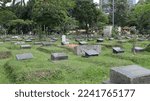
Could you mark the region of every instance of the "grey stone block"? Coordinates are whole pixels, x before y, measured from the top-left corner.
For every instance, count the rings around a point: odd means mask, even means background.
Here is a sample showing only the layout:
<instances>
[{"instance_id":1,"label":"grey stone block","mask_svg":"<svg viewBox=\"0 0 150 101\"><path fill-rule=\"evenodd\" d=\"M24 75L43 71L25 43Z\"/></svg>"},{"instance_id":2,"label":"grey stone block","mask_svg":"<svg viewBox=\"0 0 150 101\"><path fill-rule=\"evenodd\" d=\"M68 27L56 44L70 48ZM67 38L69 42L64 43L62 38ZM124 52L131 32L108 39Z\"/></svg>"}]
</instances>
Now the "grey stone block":
<instances>
[{"instance_id":1,"label":"grey stone block","mask_svg":"<svg viewBox=\"0 0 150 101\"><path fill-rule=\"evenodd\" d=\"M115 68L111 68L110 73L110 82L118 84L150 84L150 70L144 68L137 65L130 65L128 66L124 66Z\"/></svg>"},{"instance_id":2,"label":"grey stone block","mask_svg":"<svg viewBox=\"0 0 150 101\"><path fill-rule=\"evenodd\" d=\"M80 41L79 44L82 45L86 45L88 43L85 41Z\"/></svg>"},{"instance_id":3,"label":"grey stone block","mask_svg":"<svg viewBox=\"0 0 150 101\"><path fill-rule=\"evenodd\" d=\"M21 47L20 45L21 49L31 49L31 45L21 45Z\"/></svg>"},{"instance_id":4,"label":"grey stone block","mask_svg":"<svg viewBox=\"0 0 150 101\"><path fill-rule=\"evenodd\" d=\"M124 53L124 50L120 47L113 47L112 50L113 48L113 53L117 53L115 54L120 53Z\"/></svg>"},{"instance_id":5,"label":"grey stone block","mask_svg":"<svg viewBox=\"0 0 150 101\"><path fill-rule=\"evenodd\" d=\"M58 60L67 60L68 58L68 56L64 53L52 53L51 56L51 60L55 61Z\"/></svg>"},{"instance_id":6,"label":"grey stone block","mask_svg":"<svg viewBox=\"0 0 150 101\"><path fill-rule=\"evenodd\" d=\"M78 45L80 46L76 46L74 49L76 54L79 55L84 55L85 57L85 49L86 51L89 50L94 50L99 53L101 52L101 49L100 45Z\"/></svg>"},{"instance_id":7,"label":"grey stone block","mask_svg":"<svg viewBox=\"0 0 150 101\"><path fill-rule=\"evenodd\" d=\"M42 42L34 42L34 45L42 45Z\"/></svg>"},{"instance_id":8,"label":"grey stone block","mask_svg":"<svg viewBox=\"0 0 150 101\"><path fill-rule=\"evenodd\" d=\"M141 52L145 50L144 48L140 47L134 47L135 52Z\"/></svg>"},{"instance_id":9,"label":"grey stone block","mask_svg":"<svg viewBox=\"0 0 150 101\"><path fill-rule=\"evenodd\" d=\"M17 54L16 57L17 60L26 60L34 58L33 57L32 53L26 53L22 54Z\"/></svg>"},{"instance_id":10,"label":"grey stone block","mask_svg":"<svg viewBox=\"0 0 150 101\"><path fill-rule=\"evenodd\" d=\"M85 56L98 56L100 54L95 50L85 50Z\"/></svg>"},{"instance_id":11,"label":"grey stone block","mask_svg":"<svg viewBox=\"0 0 150 101\"><path fill-rule=\"evenodd\" d=\"M51 46L53 44L50 42L42 42L42 45L45 46Z\"/></svg>"},{"instance_id":12,"label":"grey stone block","mask_svg":"<svg viewBox=\"0 0 150 101\"><path fill-rule=\"evenodd\" d=\"M96 40L98 41L96 42L103 42L105 40L101 38L100 38Z\"/></svg>"}]
</instances>

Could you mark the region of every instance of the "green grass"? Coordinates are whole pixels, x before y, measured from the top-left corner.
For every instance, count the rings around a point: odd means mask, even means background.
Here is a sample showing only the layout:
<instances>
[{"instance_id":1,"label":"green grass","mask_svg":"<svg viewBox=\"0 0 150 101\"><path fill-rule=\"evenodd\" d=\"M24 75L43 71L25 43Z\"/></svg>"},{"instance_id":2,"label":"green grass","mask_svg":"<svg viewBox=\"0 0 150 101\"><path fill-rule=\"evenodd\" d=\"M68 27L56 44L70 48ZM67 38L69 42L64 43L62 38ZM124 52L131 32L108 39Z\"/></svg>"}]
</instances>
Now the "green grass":
<instances>
[{"instance_id":1,"label":"green grass","mask_svg":"<svg viewBox=\"0 0 150 101\"><path fill-rule=\"evenodd\" d=\"M3 45L0 45L0 51L11 51L12 55L10 58L0 60L0 83L38 83L43 84L47 83L54 84L54 83L61 84L67 83L72 84L72 83L79 84L86 84L84 83L96 84L108 79L109 78L109 74L110 68L120 66L135 64L137 64L150 69L150 53L146 52L138 53L135 55L131 52L132 44L129 42L123 43L119 43L118 45L117 41L105 41L102 45L102 51L100 55L95 57L91 57L87 58L75 55L72 50L66 47L62 46L60 46L60 42L59 41L54 44L56 45L46 47L34 46L30 49L20 49L19 46L14 45L8 42ZM50 60L50 54L54 52L64 52L68 54L69 58L68 60L54 62ZM34 58L29 60L17 61L15 56L17 55L15 54L20 54L23 53L32 53ZM111 47L113 47L114 46L121 46L125 49L125 53L121 54L113 54L112 51ZM143 41L145 42L138 42L139 47L140 46L145 46L150 43L147 41ZM92 44L96 42L95 41L91 41L88 43Z\"/></svg>"}]
</instances>

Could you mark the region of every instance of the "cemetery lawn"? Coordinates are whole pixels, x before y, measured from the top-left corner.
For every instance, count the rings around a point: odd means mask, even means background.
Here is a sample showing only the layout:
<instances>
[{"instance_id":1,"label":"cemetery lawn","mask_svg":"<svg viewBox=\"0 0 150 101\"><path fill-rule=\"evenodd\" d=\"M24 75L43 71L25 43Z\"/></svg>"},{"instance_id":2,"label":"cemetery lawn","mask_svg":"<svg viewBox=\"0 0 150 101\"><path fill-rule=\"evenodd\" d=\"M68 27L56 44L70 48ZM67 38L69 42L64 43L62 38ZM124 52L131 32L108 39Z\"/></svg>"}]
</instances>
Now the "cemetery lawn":
<instances>
[{"instance_id":1,"label":"cemetery lawn","mask_svg":"<svg viewBox=\"0 0 150 101\"><path fill-rule=\"evenodd\" d=\"M68 84L66 83L73 84L96 84L101 83L109 78L109 74L110 68L119 66L123 66L127 65L136 64L150 69L150 54L149 52L145 52L137 53L135 56L131 51L132 45L130 42L124 43L120 43L118 44L117 41L105 41L102 45L102 51L100 55L98 56L91 57L87 58L75 55L72 49L69 49L69 48L65 46L61 46L60 44L56 43L55 45L46 47L35 46L33 45L31 49L20 49L19 46L14 45L9 42L5 43L2 45L0 45L0 51L10 51L12 56L6 59L0 59L0 83L18 83L18 84L22 83L26 83L51 84ZM53 62L50 58L50 54L54 52L64 52L68 54L69 59L67 60L57 61ZM23 53L32 53L33 55L33 59L28 60L18 61L16 59L16 54L20 54ZM112 46L116 46L116 45L120 45L125 49L125 53L121 54L113 54L112 51ZM139 42L138 45L141 46L145 47L150 42L146 41L142 41L144 42ZM93 43L95 42L91 42L91 44Z\"/></svg>"}]
</instances>

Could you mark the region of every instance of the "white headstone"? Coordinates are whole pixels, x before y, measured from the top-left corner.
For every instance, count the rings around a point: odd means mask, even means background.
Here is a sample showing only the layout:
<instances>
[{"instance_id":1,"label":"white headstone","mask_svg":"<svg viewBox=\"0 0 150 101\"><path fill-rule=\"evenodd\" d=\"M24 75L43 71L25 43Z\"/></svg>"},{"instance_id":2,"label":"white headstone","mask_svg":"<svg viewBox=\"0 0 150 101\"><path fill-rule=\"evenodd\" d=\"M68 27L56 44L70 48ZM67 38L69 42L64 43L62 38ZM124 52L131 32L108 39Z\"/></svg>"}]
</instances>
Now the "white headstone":
<instances>
[{"instance_id":1,"label":"white headstone","mask_svg":"<svg viewBox=\"0 0 150 101\"><path fill-rule=\"evenodd\" d=\"M119 25L118 30L119 35L121 35L121 27Z\"/></svg>"},{"instance_id":2,"label":"white headstone","mask_svg":"<svg viewBox=\"0 0 150 101\"><path fill-rule=\"evenodd\" d=\"M112 32L112 30L113 26L105 26L104 31L103 29L104 36L111 36Z\"/></svg>"},{"instance_id":3,"label":"white headstone","mask_svg":"<svg viewBox=\"0 0 150 101\"><path fill-rule=\"evenodd\" d=\"M66 35L62 35L62 42L66 42Z\"/></svg>"}]
</instances>

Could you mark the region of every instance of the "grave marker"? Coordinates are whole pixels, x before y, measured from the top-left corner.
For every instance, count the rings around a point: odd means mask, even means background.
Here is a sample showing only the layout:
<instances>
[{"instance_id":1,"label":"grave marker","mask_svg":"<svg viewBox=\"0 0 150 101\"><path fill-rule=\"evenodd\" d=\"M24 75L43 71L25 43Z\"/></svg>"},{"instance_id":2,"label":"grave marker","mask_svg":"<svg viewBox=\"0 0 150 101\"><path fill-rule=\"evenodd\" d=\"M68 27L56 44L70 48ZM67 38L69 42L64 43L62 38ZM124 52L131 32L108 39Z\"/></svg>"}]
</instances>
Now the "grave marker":
<instances>
[{"instance_id":1,"label":"grave marker","mask_svg":"<svg viewBox=\"0 0 150 101\"><path fill-rule=\"evenodd\" d=\"M58 60L67 60L68 58L68 56L64 53L52 53L51 56L51 60L55 61Z\"/></svg>"},{"instance_id":2,"label":"grave marker","mask_svg":"<svg viewBox=\"0 0 150 101\"><path fill-rule=\"evenodd\" d=\"M17 60L26 60L34 58L33 57L32 53L26 53L22 54L17 54L16 57Z\"/></svg>"},{"instance_id":3,"label":"grave marker","mask_svg":"<svg viewBox=\"0 0 150 101\"><path fill-rule=\"evenodd\" d=\"M124 53L124 50L120 47L113 47L113 53L117 53L115 54L120 53Z\"/></svg>"},{"instance_id":4,"label":"grave marker","mask_svg":"<svg viewBox=\"0 0 150 101\"><path fill-rule=\"evenodd\" d=\"M115 68L111 68L110 73L110 81L111 83L122 84L150 84L150 70L148 69L146 69L140 66L136 65L130 65L128 66L124 66Z\"/></svg>"}]
</instances>

